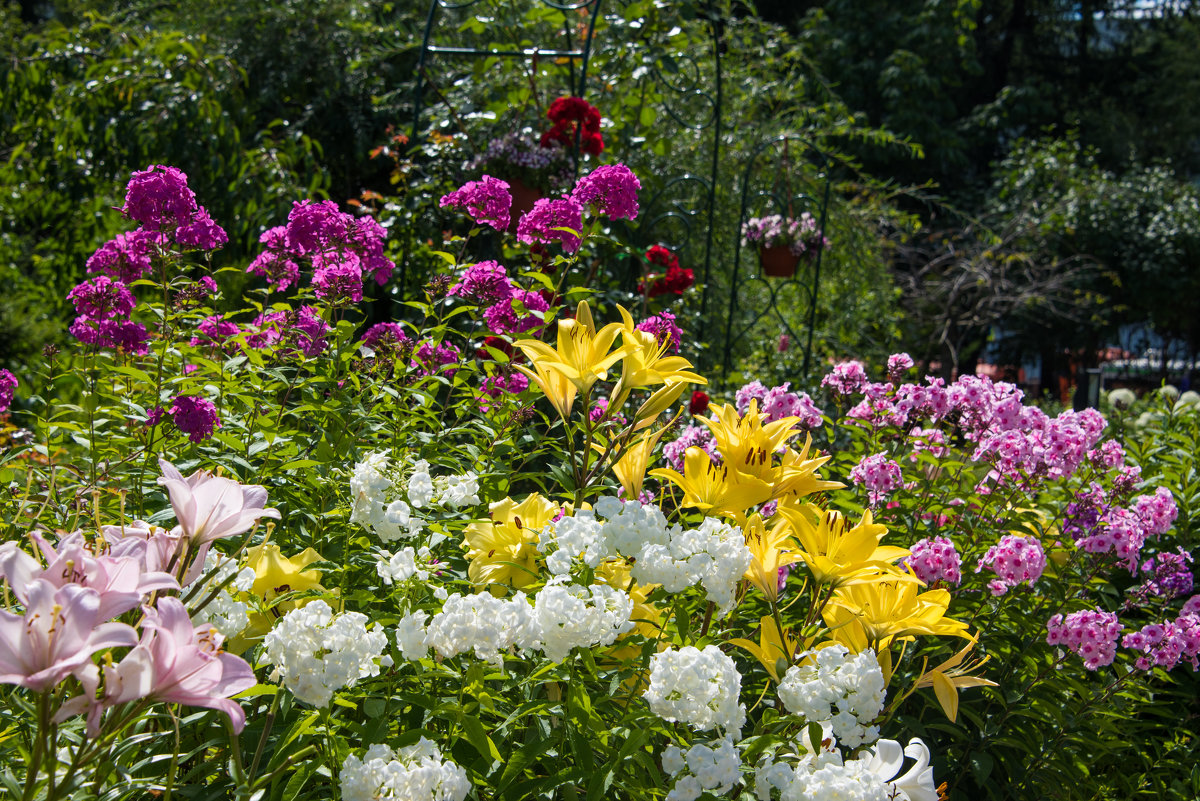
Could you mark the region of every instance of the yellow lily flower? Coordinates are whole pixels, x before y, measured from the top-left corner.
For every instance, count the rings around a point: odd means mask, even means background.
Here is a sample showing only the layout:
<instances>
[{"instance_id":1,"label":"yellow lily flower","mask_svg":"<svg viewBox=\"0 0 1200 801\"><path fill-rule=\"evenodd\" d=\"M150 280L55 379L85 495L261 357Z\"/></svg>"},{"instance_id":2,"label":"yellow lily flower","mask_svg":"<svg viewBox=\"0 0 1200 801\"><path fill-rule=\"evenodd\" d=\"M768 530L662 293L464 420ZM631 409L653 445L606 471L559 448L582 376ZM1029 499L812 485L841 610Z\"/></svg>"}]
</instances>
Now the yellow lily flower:
<instances>
[{"instance_id":1,"label":"yellow lily flower","mask_svg":"<svg viewBox=\"0 0 1200 801\"><path fill-rule=\"evenodd\" d=\"M684 382L706 385L707 380L696 373L687 371L693 365L683 357L665 355L669 345L668 341L659 342L652 333L638 330L629 312L622 307L617 307L624 321L620 331L628 351L623 360L621 383L624 390L661 384L672 384Z\"/></svg>"},{"instance_id":2,"label":"yellow lily flower","mask_svg":"<svg viewBox=\"0 0 1200 801\"><path fill-rule=\"evenodd\" d=\"M580 393L587 393L596 381L606 379L608 369L630 351L627 345L610 352L611 347L620 329L620 324L610 323L599 330L595 328L590 308L585 300L578 304L575 319L558 320L557 349L553 349L544 343L533 339L518 340L515 344L533 364L558 373L573 384Z\"/></svg>"},{"instance_id":3,"label":"yellow lily flower","mask_svg":"<svg viewBox=\"0 0 1200 801\"><path fill-rule=\"evenodd\" d=\"M756 513L750 516L743 531L747 546L751 553L752 562L743 576L761 591L772 604L778 600L778 574L780 568L798 561L802 557L792 541L792 528L785 518L769 528L764 525L761 515Z\"/></svg>"},{"instance_id":4,"label":"yellow lily flower","mask_svg":"<svg viewBox=\"0 0 1200 801\"><path fill-rule=\"evenodd\" d=\"M683 506L697 508L709 515L726 515L745 525L745 510L759 505L771 499L771 485L753 476L730 469L727 464L719 465L714 464L707 453L698 447L690 447L685 454L683 475L671 468L660 468L650 471L651 475L674 482L684 493Z\"/></svg>"},{"instance_id":5,"label":"yellow lily flower","mask_svg":"<svg viewBox=\"0 0 1200 801\"><path fill-rule=\"evenodd\" d=\"M978 638L976 633L962 649L949 659L923 674L916 684L918 688L933 686L939 704L951 722L956 722L959 689L980 686L999 686L996 682L970 674L980 668L989 660L991 656L986 656L980 660L960 667L966 656L976 645Z\"/></svg>"},{"instance_id":6,"label":"yellow lily flower","mask_svg":"<svg viewBox=\"0 0 1200 801\"><path fill-rule=\"evenodd\" d=\"M867 644L881 654L896 639L910 639L915 635L948 635L966 637L967 624L945 617L950 600L949 591L938 589L919 594L918 583L889 574L884 578L875 581L839 586L822 613L826 623L839 642L844 642L839 633L853 621L860 625Z\"/></svg>"},{"instance_id":7,"label":"yellow lily flower","mask_svg":"<svg viewBox=\"0 0 1200 801\"><path fill-rule=\"evenodd\" d=\"M781 503L776 513L790 523L800 547L799 554L818 583L839 585L893 569L891 563L909 555L909 550L893 546L883 546L879 543L887 532L886 526L873 523L871 512L867 509L858 525L850 529L845 517L838 511L823 511L811 503L796 507ZM915 575L896 571L898 579L915 581Z\"/></svg>"},{"instance_id":8,"label":"yellow lily flower","mask_svg":"<svg viewBox=\"0 0 1200 801\"><path fill-rule=\"evenodd\" d=\"M791 636L790 631L786 628L781 632L772 616L767 614L760 619L759 643L743 638L730 639L730 643L746 650L760 662L774 681L779 683L781 675L780 667L786 672L798 650L799 643L797 639Z\"/></svg>"},{"instance_id":9,"label":"yellow lily flower","mask_svg":"<svg viewBox=\"0 0 1200 801\"><path fill-rule=\"evenodd\" d=\"M289 592L326 589L321 585L321 572L317 570L306 570L308 565L325 559L311 547L291 557L284 557L278 545L268 542L247 549L245 565L255 571L255 579L250 590L251 594L268 602ZM289 612L306 604L309 599L288 600L272 607L268 613L250 611L248 627L228 644L228 649L235 653L245 649L253 641L265 636L273 627L275 620Z\"/></svg>"},{"instance_id":10,"label":"yellow lily flower","mask_svg":"<svg viewBox=\"0 0 1200 801\"><path fill-rule=\"evenodd\" d=\"M518 588L529 585L537 579L539 554L536 547L540 532L560 510L561 506L535 493L518 504L509 497L490 506L490 520L471 522L464 531L465 537L461 544L469 561L468 576L474 585L482 587L497 584L509 584Z\"/></svg>"},{"instance_id":11,"label":"yellow lily flower","mask_svg":"<svg viewBox=\"0 0 1200 801\"><path fill-rule=\"evenodd\" d=\"M643 436L635 443L627 447L620 458L611 465L611 469L624 490L626 499L636 500L641 494L647 468L655 447L659 440L670 426L666 426ZM594 442L592 447L602 455L606 448Z\"/></svg>"},{"instance_id":12,"label":"yellow lily flower","mask_svg":"<svg viewBox=\"0 0 1200 801\"><path fill-rule=\"evenodd\" d=\"M522 372L536 384L558 412L564 421L568 419L577 393L577 387L561 373L547 368L546 363L534 362L532 369L523 365L514 365L516 369Z\"/></svg>"}]
</instances>

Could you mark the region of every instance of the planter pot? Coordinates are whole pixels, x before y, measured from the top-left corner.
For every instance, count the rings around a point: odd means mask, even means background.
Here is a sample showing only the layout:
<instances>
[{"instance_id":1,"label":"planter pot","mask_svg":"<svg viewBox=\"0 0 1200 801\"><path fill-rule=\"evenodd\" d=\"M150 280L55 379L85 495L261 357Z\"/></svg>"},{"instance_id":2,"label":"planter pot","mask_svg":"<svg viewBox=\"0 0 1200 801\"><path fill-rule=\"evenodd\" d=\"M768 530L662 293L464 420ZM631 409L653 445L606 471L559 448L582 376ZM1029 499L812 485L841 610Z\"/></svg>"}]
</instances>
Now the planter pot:
<instances>
[{"instance_id":1,"label":"planter pot","mask_svg":"<svg viewBox=\"0 0 1200 801\"><path fill-rule=\"evenodd\" d=\"M542 199L542 194L537 190L526 185L523 181L517 179L510 182L510 193L512 197L509 231L515 232L521 217L533 208L537 200Z\"/></svg>"},{"instance_id":2,"label":"planter pot","mask_svg":"<svg viewBox=\"0 0 1200 801\"><path fill-rule=\"evenodd\" d=\"M760 261L764 275L772 277L794 277L799 259L788 246L772 246L770 247L760 247Z\"/></svg>"}]
</instances>

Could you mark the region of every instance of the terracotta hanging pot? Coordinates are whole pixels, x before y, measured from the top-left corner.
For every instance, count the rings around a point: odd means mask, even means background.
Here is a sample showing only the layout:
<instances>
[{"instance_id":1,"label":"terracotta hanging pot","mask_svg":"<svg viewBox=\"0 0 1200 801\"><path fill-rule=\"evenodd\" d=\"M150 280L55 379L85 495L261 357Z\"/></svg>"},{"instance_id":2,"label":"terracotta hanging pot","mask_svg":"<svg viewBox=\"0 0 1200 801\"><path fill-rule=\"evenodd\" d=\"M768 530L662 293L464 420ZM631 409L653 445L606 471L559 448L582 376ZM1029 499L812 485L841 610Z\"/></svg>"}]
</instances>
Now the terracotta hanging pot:
<instances>
[{"instance_id":1,"label":"terracotta hanging pot","mask_svg":"<svg viewBox=\"0 0 1200 801\"><path fill-rule=\"evenodd\" d=\"M792 251L789 246L766 246L760 247L760 261L764 275L772 277L785 277L789 278L794 276L799 259Z\"/></svg>"},{"instance_id":2,"label":"terracotta hanging pot","mask_svg":"<svg viewBox=\"0 0 1200 801\"><path fill-rule=\"evenodd\" d=\"M509 182L512 204L510 214L510 223L509 228L510 232L515 232L521 217L533 208L537 200L542 199L542 194L536 189L530 187L518 178Z\"/></svg>"}]
</instances>

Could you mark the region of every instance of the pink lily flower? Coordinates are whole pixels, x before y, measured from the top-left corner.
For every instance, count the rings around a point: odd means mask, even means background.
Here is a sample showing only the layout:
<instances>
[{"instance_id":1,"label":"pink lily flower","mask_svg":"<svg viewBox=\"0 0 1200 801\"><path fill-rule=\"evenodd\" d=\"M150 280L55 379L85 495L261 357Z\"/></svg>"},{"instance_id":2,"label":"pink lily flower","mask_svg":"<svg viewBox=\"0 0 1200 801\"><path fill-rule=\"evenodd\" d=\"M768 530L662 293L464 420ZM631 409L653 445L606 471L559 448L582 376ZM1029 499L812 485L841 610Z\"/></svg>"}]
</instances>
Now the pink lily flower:
<instances>
[{"instance_id":1,"label":"pink lily flower","mask_svg":"<svg viewBox=\"0 0 1200 801\"><path fill-rule=\"evenodd\" d=\"M94 701L97 675L80 675L86 694L66 702L60 714L59 719L88 709L88 732L93 736L98 733L100 716L105 708L147 697L162 701L216 709L228 715L237 733L245 727L245 714L240 705L228 698L255 685L256 681L252 668L241 658L221 650L222 636L210 625L194 626L182 602L172 597L159 598L156 608L145 608L141 640L117 665L104 664L104 696L98 701Z\"/></svg>"},{"instance_id":2,"label":"pink lily flower","mask_svg":"<svg viewBox=\"0 0 1200 801\"><path fill-rule=\"evenodd\" d=\"M75 584L97 590L100 595L99 620L109 620L141 604L151 591L180 588L172 576L163 572L144 572L142 560L133 555L95 555L81 533L72 533L61 538L56 551L38 532L29 536L47 563L44 568L32 557L17 548L13 541L0 545L0 574L6 579L23 605L27 602L26 590L33 579L41 577L57 587Z\"/></svg>"},{"instance_id":3,"label":"pink lily flower","mask_svg":"<svg viewBox=\"0 0 1200 801\"><path fill-rule=\"evenodd\" d=\"M26 611L24 617L0 609L0 683L14 684L39 692L52 688L72 672L88 663L95 652L108 648L134 645L138 638L132 627L122 623L102 622L100 592L71 583L58 588L44 578L33 578L24 589Z\"/></svg>"},{"instance_id":4,"label":"pink lily flower","mask_svg":"<svg viewBox=\"0 0 1200 801\"><path fill-rule=\"evenodd\" d=\"M101 534L108 543L112 555L131 555L140 558L145 572L164 572L173 567L173 563L181 552L184 539L180 530L169 531L141 520L136 520L126 525L101 527ZM203 574L204 558L211 543L205 543L188 554L193 558L181 579L182 586L187 587Z\"/></svg>"},{"instance_id":5,"label":"pink lily flower","mask_svg":"<svg viewBox=\"0 0 1200 801\"><path fill-rule=\"evenodd\" d=\"M235 536L249 530L260 517L280 518L280 513L275 508L264 508L267 498L267 489L258 485L242 485L235 481L213 475L201 469L185 479L170 462L159 460L163 475L157 482L165 486L184 538L195 546L221 538Z\"/></svg>"}]
</instances>

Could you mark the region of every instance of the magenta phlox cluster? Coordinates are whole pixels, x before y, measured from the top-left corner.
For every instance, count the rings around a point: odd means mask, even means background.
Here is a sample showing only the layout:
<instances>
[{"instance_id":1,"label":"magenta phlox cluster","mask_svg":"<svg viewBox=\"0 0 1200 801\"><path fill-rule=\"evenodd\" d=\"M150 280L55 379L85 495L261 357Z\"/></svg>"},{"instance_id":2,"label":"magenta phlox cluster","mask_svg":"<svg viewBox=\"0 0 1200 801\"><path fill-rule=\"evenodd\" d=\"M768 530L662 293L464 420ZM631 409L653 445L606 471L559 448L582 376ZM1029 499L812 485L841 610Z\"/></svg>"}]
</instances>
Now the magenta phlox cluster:
<instances>
[{"instance_id":1,"label":"magenta phlox cluster","mask_svg":"<svg viewBox=\"0 0 1200 801\"><path fill-rule=\"evenodd\" d=\"M144 325L128 320L111 319L105 320L95 320L86 316L79 316L68 329L69 333L84 344L100 348L108 348L130 353L145 354L148 350L149 333Z\"/></svg>"},{"instance_id":2,"label":"magenta phlox cluster","mask_svg":"<svg viewBox=\"0 0 1200 801\"><path fill-rule=\"evenodd\" d=\"M451 287L449 295L460 297L472 303L482 306L490 305L506 299L513 293L514 286L508 277L504 266L494 261L484 261L468 266L463 273L459 282Z\"/></svg>"},{"instance_id":3,"label":"magenta phlox cluster","mask_svg":"<svg viewBox=\"0 0 1200 801\"><path fill-rule=\"evenodd\" d=\"M313 271L312 284L316 296L332 304L361 302L363 295L363 272L361 262L357 254L348 250L335 250L313 253L312 258Z\"/></svg>"},{"instance_id":4,"label":"magenta phlox cluster","mask_svg":"<svg viewBox=\"0 0 1200 801\"><path fill-rule=\"evenodd\" d=\"M821 384L823 388L827 387L837 394L844 395L854 394L863 390L869 382L863 364L857 361L848 361L835 364L831 371L822 379Z\"/></svg>"},{"instance_id":5,"label":"magenta phlox cluster","mask_svg":"<svg viewBox=\"0 0 1200 801\"><path fill-rule=\"evenodd\" d=\"M173 401L169 411L176 426L183 433L195 444L208 439L221 424L214 404L205 398L194 396L178 396Z\"/></svg>"},{"instance_id":6,"label":"magenta phlox cluster","mask_svg":"<svg viewBox=\"0 0 1200 801\"><path fill-rule=\"evenodd\" d=\"M183 248L195 250L213 250L221 248L228 243L228 236L225 230L213 221L205 209L199 208L195 213L191 222L179 227L175 233L175 240Z\"/></svg>"},{"instance_id":7,"label":"magenta phlox cluster","mask_svg":"<svg viewBox=\"0 0 1200 801\"><path fill-rule=\"evenodd\" d=\"M514 334L523 333L541 327L544 322L543 314L550 309L546 300L536 292L514 288L509 296L497 302L483 311L484 321L493 332L504 334Z\"/></svg>"},{"instance_id":8,"label":"magenta phlox cluster","mask_svg":"<svg viewBox=\"0 0 1200 801\"><path fill-rule=\"evenodd\" d=\"M440 207L464 208L476 223L481 225L486 224L501 232L505 231L509 228L512 202L509 183L485 174L480 181L470 181L457 190L442 197L439 202Z\"/></svg>"},{"instance_id":9,"label":"magenta phlox cluster","mask_svg":"<svg viewBox=\"0 0 1200 801\"><path fill-rule=\"evenodd\" d=\"M888 380L892 382L899 382L907 371L914 367L914 362L910 355L902 352L890 355L887 362L887 372Z\"/></svg>"},{"instance_id":10,"label":"magenta phlox cluster","mask_svg":"<svg viewBox=\"0 0 1200 801\"><path fill-rule=\"evenodd\" d=\"M902 486L903 480L901 469L898 463L888 457L886 453L882 452L863 457L851 470L849 477L854 484L861 486L868 490L870 506L877 506L891 493Z\"/></svg>"},{"instance_id":11,"label":"magenta phlox cluster","mask_svg":"<svg viewBox=\"0 0 1200 801\"><path fill-rule=\"evenodd\" d=\"M1083 610L1066 615L1056 614L1047 623L1048 634L1046 640L1049 645L1062 645L1082 658L1086 668L1093 671L1113 662L1122 627L1116 614L1095 610Z\"/></svg>"},{"instance_id":12,"label":"magenta phlox cluster","mask_svg":"<svg viewBox=\"0 0 1200 801\"><path fill-rule=\"evenodd\" d=\"M564 253L573 253L577 251L581 241L576 233L582 231L582 206L570 196L557 199L539 199L531 210L521 217L517 230L517 238L528 245L537 242L548 244L557 241L561 243ZM554 230L559 228L565 228L570 230Z\"/></svg>"},{"instance_id":13,"label":"magenta phlox cluster","mask_svg":"<svg viewBox=\"0 0 1200 801\"><path fill-rule=\"evenodd\" d=\"M269 284L276 290L285 291L299 280L300 268L287 254L287 230L285 226L276 226L265 231L259 238L259 242L267 248L255 258L247 269L248 273L267 278Z\"/></svg>"},{"instance_id":14,"label":"magenta phlox cluster","mask_svg":"<svg viewBox=\"0 0 1200 801\"><path fill-rule=\"evenodd\" d=\"M721 458L717 450L715 438L707 426L699 425L690 425L682 430L679 437L665 445L663 450L664 456L673 469L682 472L687 450L692 447L697 447L704 451L714 463L720 463Z\"/></svg>"},{"instance_id":15,"label":"magenta phlox cluster","mask_svg":"<svg viewBox=\"0 0 1200 801\"><path fill-rule=\"evenodd\" d=\"M501 373L485 377L480 386L481 397L479 399L481 411L486 412L490 411L492 407L491 399L498 398L510 394L518 394L525 391L528 387L528 379L523 373L515 372Z\"/></svg>"},{"instance_id":16,"label":"magenta phlox cluster","mask_svg":"<svg viewBox=\"0 0 1200 801\"><path fill-rule=\"evenodd\" d=\"M367 330L360 339L361 344L374 351L379 352L395 353L409 346L412 342L400 324L391 322L382 322L376 324Z\"/></svg>"},{"instance_id":17,"label":"magenta phlox cluster","mask_svg":"<svg viewBox=\"0 0 1200 801\"><path fill-rule=\"evenodd\" d=\"M1040 542L1036 538L1010 534L1003 537L985 553L976 566L976 574L987 568L996 574L996 578L989 582L988 586L993 596L1000 596L1024 582L1031 587L1041 578L1046 566L1046 555Z\"/></svg>"},{"instance_id":18,"label":"magenta phlox cluster","mask_svg":"<svg viewBox=\"0 0 1200 801\"><path fill-rule=\"evenodd\" d=\"M128 284L143 277L152 270L152 257L157 249L165 247L167 243L167 237L160 232L139 229L134 231L121 233L101 246L87 259L86 266L88 274L101 274Z\"/></svg>"},{"instance_id":19,"label":"magenta phlox cluster","mask_svg":"<svg viewBox=\"0 0 1200 801\"><path fill-rule=\"evenodd\" d=\"M212 315L201 321L197 327L198 334L191 337L189 344L194 347L201 345L211 345L217 347L222 347L228 344L231 339L240 333L240 327L235 323L225 319L219 315Z\"/></svg>"},{"instance_id":20,"label":"magenta phlox cluster","mask_svg":"<svg viewBox=\"0 0 1200 801\"><path fill-rule=\"evenodd\" d=\"M1099 554L1113 552L1131 574L1136 574L1141 550L1148 538L1157 536L1169 529L1173 517L1166 510L1166 502L1173 510L1174 504L1168 492L1164 497L1156 492L1156 496L1140 496L1139 500L1147 498L1155 499L1139 507L1136 501L1132 509L1110 506L1099 517L1097 522L1086 535L1079 538L1076 543L1079 548L1090 553Z\"/></svg>"},{"instance_id":21,"label":"magenta phlox cluster","mask_svg":"<svg viewBox=\"0 0 1200 801\"><path fill-rule=\"evenodd\" d=\"M579 206L592 209L596 212L611 219L635 219L639 211L638 195L641 185L635 174L624 164L600 166L579 180L572 193L572 198Z\"/></svg>"},{"instance_id":22,"label":"magenta phlox cluster","mask_svg":"<svg viewBox=\"0 0 1200 801\"><path fill-rule=\"evenodd\" d=\"M1140 517L1149 535L1157 537L1168 532L1172 527L1178 515L1178 509L1172 494L1166 487L1158 487L1153 495L1138 496L1133 502L1133 512Z\"/></svg>"},{"instance_id":23,"label":"magenta phlox cluster","mask_svg":"<svg viewBox=\"0 0 1200 801\"><path fill-rule=\"evenodd\" d=\"M1142 653L1135 661L1136 669L1146 671L1156 667L1169 671L1185 660L1189 662L1193 671L1200 669L1200 616L1184 612L1174 621L1150 624L1137 631L1126 634L1122 640L1122 647Z\"/></svg>"},{"instance_id":24,"label":"magenta phlox cluster","mask_svg":"<svg viewBox=\"0 0 1200 801\"><path fill-rule=\"evenodd\" d=\"M651 333L660 345L666 343L666 352L679 353L682 335L682 330L676 323L676 316L669 312L662 312L661 314L649 317L636 326L637 330Z\"/></svg>"},{"instance_id":25,"label":"magenta phlox cluster","mask_svg":"<svg viewBox=\"0 0 1200 801\"><path fill-rule=\"evenodd\" d=\"M19 381L12 372L6 369L0 369L0 414L8 411L12 403Z\"/></svg>"},{"instance_id":26,"label":"magenta phlox cluster","mask_svg":"<svg viewBox=\"0 0 1200 801\"><path fill-rule=\"evenodd\" d=\"M910 547L911 554L903 560L903 564L912 569L916 576L928 585L932 586L940 582L956 586L961 583L961 558L952 541L944 536L920 539Z\"/></svg>"},{"instance_id":27,"label":"magenta phlox cluster","mask_svg":"<svg viewBox=\"0 0 1200 801\"><path fill-rule=\"evenodd\" d=\"M436 343L432 340L425 340L417 346L410 364L418 376L428 376L436 373L451 379L458 369L451 365L458 365L462 360L461 353L453 344L448 342Z\"/></svg>"},{"instance_id":28,"label":"magenta phlox cluster","mask_svg":"<svg viewBox=\"0 0 1200 801\"><path fill-rule=\"evenodd\" d=\"M324 320L319 309L308 305L300 307L296 312L294 322L289 319L292 326L290 333L289 340L294 343L297 349L307 357L312 358L324 353L328 348L327 336L332 329Z\"/></svg>"},{"instance_id":29,"label":"magenta phlox cluster","mask_svg":"<svg viewBox=\"0 0 1200 801\"><path fill-rule=\"evenodd\" d=\"M228 240L226 232L212 220L207 211L197 203L194 193L188 186L186 175L177 168L161 165L153 165L146 170L134 172L127 186L125 203L121 210L125 216L141 224L144 230L167 234L184 248L210 250L222 247Z\"/></svg>"}]
</instances>

